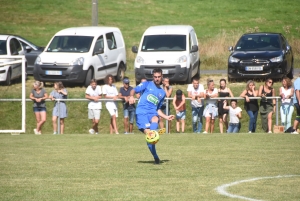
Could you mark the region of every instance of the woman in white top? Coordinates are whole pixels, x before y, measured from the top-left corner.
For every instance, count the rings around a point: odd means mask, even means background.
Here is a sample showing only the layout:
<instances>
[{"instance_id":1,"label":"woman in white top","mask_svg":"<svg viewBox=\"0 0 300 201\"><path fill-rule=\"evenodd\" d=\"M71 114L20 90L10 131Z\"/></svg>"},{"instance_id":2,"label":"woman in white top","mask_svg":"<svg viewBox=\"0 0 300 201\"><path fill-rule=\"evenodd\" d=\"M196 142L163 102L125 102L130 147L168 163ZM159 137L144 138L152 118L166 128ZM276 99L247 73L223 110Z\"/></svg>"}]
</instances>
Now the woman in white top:
<instances>
[{"instance_id":1,"label":"woman in white top","mask_svg":"<svg viewBox=\"0 0 300 201\"><path fill-rule=\"evenodd\" d=\"M205 116L206 121L204 134L208 133L209 130L211 134L214 130L214 126L215 118L219 117L218 116L217 99L210 99L218 97L218 91L215 87L214 89L214 82L212 79L208 79L207 82L207 90L205 91L204 98L206 98L206 105L203 114L204 118ZM210 131L209 129L210 127Z\"/></svg>"},{"instance_id":2,"label":"woman in white top","mask_svg":"<svg viewBox=\"0 0 300 201\"><path fill-rule=\"evenodd\" d=\"M112 133L115 132L115 134L119 134L117 126L116 118L118 117L118 112L117 105L115 101L118 97L118 91L115 85L112 84L115 82L114 77L110 74L106 76L105 80L105 84L102 89L103 94L105 99L112 99L112 101L107 101L106 103L106 107L111 116L110 129L110 134L114 134Z\"/></svg>"},{"instance_id":3,"label":"woman in white top","mask_svg":"<svg viewBox=\"0 0 300 201\"><path fill-rule=\"evenodd\" d=\"M231 100L231 106L227 106L227 102L225 99L224 103L223 108L229 110L229 118L230 118L229 122L229 126L227 132L228 133L238 133L240 128L240 120L242 117L242 110L241 108L237 106L237 100Z\"/></svg>"},{"instance_id":4,"label":"woman in white top","mask_svg":"<svg viewBox=\"0 0 300 201\"><path fill-rule=\"evenodd\" d=\"M294 109L293 104L291 100L292 95L293 97L294 91L294 90L292 86L292 82L288 77L284 77L282 81L282 87L280 87L279 92L279 93L281 97L281 105L280 109L281 119L282 125L283 125L285 129L283 130L287 130L291 125L291 120Z\"/></svg>"}]
</instances>

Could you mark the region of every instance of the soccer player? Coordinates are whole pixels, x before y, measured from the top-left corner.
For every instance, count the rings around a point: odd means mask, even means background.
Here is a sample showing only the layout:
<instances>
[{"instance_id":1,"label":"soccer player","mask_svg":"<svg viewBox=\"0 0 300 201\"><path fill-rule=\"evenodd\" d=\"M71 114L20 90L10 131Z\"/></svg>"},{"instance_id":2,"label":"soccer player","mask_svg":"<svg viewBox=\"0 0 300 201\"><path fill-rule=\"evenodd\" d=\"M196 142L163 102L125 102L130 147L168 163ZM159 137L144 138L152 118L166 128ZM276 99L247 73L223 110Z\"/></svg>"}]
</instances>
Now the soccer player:
<instances>
[{"instance_id":1,"label":"soccer player","mask_svg":"<svg viewBox=\"0 0 300 201\"><path fill-rule=\"evenodd\" d=\"M153 81L148 81L142 82L137 86L131 90L129 100L130 105L135 103L134 93L138 93L142 94L137 105L136 112L136 122L138 129L142 132L146 134L151 130L155 130L158 129L159 117L162 117L167 120L174 120L174 115L167 116L161 111L161 107L165 98L166 94L164 90L160 86L163 77L161 69L153 69ZM156 152L155 144L146 143L149 149L154 158L155 164L159 164L160 160Z\"/></svg>"}]
</instances>

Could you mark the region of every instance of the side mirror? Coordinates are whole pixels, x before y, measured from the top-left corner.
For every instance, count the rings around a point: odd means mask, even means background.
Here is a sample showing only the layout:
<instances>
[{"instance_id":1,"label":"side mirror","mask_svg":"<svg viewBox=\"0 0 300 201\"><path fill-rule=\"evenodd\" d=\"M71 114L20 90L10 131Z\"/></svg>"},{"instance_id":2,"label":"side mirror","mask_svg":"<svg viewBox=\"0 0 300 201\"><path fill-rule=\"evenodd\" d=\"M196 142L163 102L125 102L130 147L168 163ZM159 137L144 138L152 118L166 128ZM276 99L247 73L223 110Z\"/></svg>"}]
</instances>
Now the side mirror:
<instances>
[{"instance_id":1,"label":"side mirror","mask_svg":"<svg viewBox=\"0 0 300 201\"><path fill-rule=\"evenodd\" d=\"M287 47L287 51L290 51L291 50L291 46L289 45L287 45L286 49Z\"/></svg>"},{"instance_id":2,"label":"side mirror","mask_svg":"<svg viewBox=\"0 0 300 201\"><path fill-rule=\"evenodd\" d=\"M227 49L232 52L233 50L233 46L231 46Z\"/></svg>"},{"instance_id":3,"label":"side mirror","mask_svg":"<svg viewBox=\"0 0 300 201\"><path fill-rule=\"evenodd\" d=\"M133 53L137 53L138 51L138 50L137 46L132 46L132 51Z\"/></svg>"},{"instance_id":4,"label":"side mirror","mask_svg":"<svg viewBox=\"0 0 300 201\"><path fill-rule=\"evenodd\" d=\"M199 51L198 50L198 46L197 45L193 45L191 51L190 50L191 53Z\"/></svg>"},{"instance_id":5,"label":"side mirror","mask_svg":"<svg viewBox=\"0 0 300 201\"><path fill-rule=\"evenodd\" d=\"M25 49L28 54L32 49L30 46L26 46Z\"/></svg>"},{"instance_id":6,"label":"side mirror","mask_svg":"<svg viewBox=\"0 0 300 201\"><path fill-rule=\"evenodd\" d=\"M94 52L94 56L95 55L103 54L104 53L104 49L103 48L99 48L99 50Z\"/></svg>"}]
</instances>

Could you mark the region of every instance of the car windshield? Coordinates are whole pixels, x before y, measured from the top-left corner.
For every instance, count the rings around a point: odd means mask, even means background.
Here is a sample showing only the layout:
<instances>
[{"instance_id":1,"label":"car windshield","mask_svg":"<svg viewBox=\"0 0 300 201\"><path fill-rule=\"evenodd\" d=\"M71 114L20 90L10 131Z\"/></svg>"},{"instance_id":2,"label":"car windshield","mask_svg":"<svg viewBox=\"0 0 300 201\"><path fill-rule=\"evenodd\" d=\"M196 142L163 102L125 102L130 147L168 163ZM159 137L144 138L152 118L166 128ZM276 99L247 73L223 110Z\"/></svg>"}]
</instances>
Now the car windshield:
<instances>
[{"instance_id":1,"label":"car windshield","mask_svg":"<svg viewBox=\"0 0 300 201\"><path fill-rule=\"evenodd\" d=\"M276 35L245 35L239 40L235 48L236 51L276 51L280 50L281 45L279 39L280 38Z\"/></svg>"},{"instance_id":2,"label":"car windshield","mask_svg":"<svg viewBox=\"0 0 300 201\"><path fill-rule=\"evenodd\" d=\"M80 53L87 52L90 50L91 44L93 40L93 37L91 36L55 36L51 42L47 50L47 52L76 52Z\"/></svg>"},{"instance_id":3,"label":"car windshield","mask_svg":"<svg viewBox=\"0 0 300 201\"><path fill-rule=\"evenodd\" d=\"M184 35L147 35L149 36L145 36L142 45L142 51L185 51L186 49L186 36Z\"/></svg>"},{"instance_id":4,"label":"car windshield","mask_svg":"<svg viewBox=\"0 0 300 201\"><path fill-rule=\"evenodd\" d=\"M6 42L6 40L0 40L0 55L7 55Z\"/></svg>"}]
</instances>

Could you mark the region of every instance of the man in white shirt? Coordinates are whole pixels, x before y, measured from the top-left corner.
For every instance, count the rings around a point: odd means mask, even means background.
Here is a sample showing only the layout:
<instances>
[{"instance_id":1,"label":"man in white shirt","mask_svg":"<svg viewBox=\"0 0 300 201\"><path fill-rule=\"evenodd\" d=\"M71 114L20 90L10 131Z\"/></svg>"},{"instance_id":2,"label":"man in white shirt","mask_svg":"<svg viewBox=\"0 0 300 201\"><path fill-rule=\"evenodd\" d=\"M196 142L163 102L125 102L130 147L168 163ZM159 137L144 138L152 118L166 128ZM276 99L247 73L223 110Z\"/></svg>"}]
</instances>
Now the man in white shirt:
<instances>
[{"instance_id":1,"label":"man in white shirt","mask_svg":"<svg viewBox=\"0 0 300 201\"><path fill-rule=\"evenodd\" d=\"M88 118L92 120L92 128L88 130L90 134L98 134L98 125L100 118L101 113L102 105L101 101L98 100L102 98L102 93L101 88L98 84L97 86L97 80L93 79L92 79L90 83L90 86L88 86L85 93L86 93L85 98L88 99L89 99L88 108Z\"/></svg>"},{"instance_id":2,"label":"man in white shirt","mask_svg":"<svg viewBox=\"0 0 300 201\"><path fill-rule=\"evenodd\" d=\"M116 100L118 99L118 91L115 85L112 84L115 82L114 77L110 74L108 75L107 75L104 81L105 81L105 84L102 89L105 99L112 99L112 101L106 101L106 107L111 117L110 126L110 134L114 134L112 133L115 132L115 134L119 134L117 126L116 118L118 117L118 112L117 105L115 101Z\"/></svg>"},{"instance_id":3,"label":"man in white shirt","mask_svg":"<svg viewBox=\"0 0 300 201\"><path fill-rule=\"evenodd\" d=\"M188 97L192 99L191 101L192 113L193 132L196 133L201 133L202 128L202 124L203 108L203 101L204 100L200 99L204 97L204 92L205 92L204 88L202 84L199 84L199 78L195 77L192 80L192 84L189 84L187 89L188 93Z\"/></svg>"}]
</instances>

